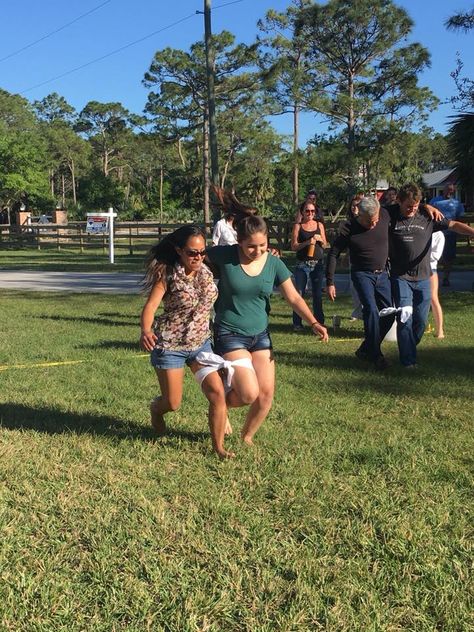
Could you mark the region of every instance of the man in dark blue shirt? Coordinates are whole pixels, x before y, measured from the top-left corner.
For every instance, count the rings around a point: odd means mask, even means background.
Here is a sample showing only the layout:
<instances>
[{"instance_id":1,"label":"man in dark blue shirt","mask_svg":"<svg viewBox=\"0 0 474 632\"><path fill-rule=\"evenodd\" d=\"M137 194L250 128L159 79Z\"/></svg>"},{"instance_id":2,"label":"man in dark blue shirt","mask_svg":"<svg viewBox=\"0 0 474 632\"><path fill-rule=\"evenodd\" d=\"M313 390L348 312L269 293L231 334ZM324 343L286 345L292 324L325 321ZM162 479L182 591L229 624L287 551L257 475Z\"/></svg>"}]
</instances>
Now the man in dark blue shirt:
<instances>
[{"instance_id":1,"label":"man in dark blue shirt","mask_svg":"<svg viewBox=\"0 0 474 632\"><path fill-rule=\"evenodd\" d=\"M430 200L430 204L435 207L449 220L458 220L466 213L463 205L460 201L456 199L455 192L455 187L453 183L449 183L444 187L442 195L435 197ZM443 252L442 261L444 265L443 274L443 286L450 286L449 277L456 255L457 234L449 230L445 232L445 244Z\"/></svg>"}]
</instances>

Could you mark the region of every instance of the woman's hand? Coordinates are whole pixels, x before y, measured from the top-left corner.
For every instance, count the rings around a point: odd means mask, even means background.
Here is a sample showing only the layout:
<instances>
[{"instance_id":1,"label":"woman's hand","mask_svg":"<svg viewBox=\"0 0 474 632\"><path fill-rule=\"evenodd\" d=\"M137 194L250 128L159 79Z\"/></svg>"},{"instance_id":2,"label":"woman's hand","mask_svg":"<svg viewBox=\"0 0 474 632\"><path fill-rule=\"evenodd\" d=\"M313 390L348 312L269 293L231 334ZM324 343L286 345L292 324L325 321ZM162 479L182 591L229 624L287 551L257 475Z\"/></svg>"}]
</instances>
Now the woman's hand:
<instances>
[{"instance_id":1,"label":"woman's hand","mask_svg":"<svg viewBox=\"0 0 474 632\"><path fill-rule=\"evenodd\" d=\"M320 340L324 342L328 342L329 338L328 333L326 327L318 322L314 322L311 326L312 331L314 334L319 336Z\"/></svg>"},{"instance_id":2,"label":"woman's hand","mask_svg":"<svg viewBox=\"0 0 474 632\"><path fill-rule=\"evenodd\" d=\"M140 346L142 350L151 352L154 348L157 340L157 336L151 331L144 331L142 330L140 338Z\"/></svg>"}]
</instances>

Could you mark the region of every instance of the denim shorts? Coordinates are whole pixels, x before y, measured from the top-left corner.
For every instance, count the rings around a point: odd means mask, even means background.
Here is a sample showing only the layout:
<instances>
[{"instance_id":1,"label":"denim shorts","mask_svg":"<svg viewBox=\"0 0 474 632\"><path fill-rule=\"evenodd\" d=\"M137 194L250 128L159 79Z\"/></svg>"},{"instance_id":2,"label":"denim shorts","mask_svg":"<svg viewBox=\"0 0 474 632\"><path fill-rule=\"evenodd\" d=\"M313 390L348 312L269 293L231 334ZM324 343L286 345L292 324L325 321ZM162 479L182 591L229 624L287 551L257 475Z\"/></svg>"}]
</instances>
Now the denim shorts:
<instances>
[{"instance_id":1,"label":"denim shorts","mask_svg":"<svg viewBox=\"0 0 474 632\"><path fill-rule=\"evenodd\" d=\"M192 350L167 350L160 348L155 348L151 353L150 359L152 366L158 369L168 369L183 368L185 364L189 366L195 361L197 356L201 351L206 352L213 352L209 338L199 348Z\"/></svg>"},{"instance_id":2,"label":"denim shorts","mask_svg":"<svg viewBox=\"0 0 474 632\"><path fill-rule=\"evenodd\" d=\"M235 332L233 332L223 327L216 326L214 329L214 350L216 354L223 355L229 352L241 349L245 349L250 352L264 350L273 348L270 335L267 329L260 333L255 335L248 336Z\"/></svg>"}]
</instances>

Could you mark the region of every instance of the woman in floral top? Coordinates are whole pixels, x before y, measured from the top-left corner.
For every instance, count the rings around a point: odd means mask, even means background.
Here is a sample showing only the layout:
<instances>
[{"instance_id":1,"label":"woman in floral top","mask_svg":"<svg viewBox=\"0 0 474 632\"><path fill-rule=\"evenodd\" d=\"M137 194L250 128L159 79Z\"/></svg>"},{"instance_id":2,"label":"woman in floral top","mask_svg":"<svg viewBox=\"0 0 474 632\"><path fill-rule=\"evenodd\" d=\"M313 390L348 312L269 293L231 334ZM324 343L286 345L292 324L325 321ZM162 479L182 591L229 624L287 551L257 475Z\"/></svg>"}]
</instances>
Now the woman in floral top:
<instances>
[{"instance_id":1,"label":"woman in floral top","mask_svg":"<svg viewBox=\"0 0 474 632\"><path fill-rule=\"evenodd\" d=\"M217 291L211 270L202 262L206 254L204 233L198 226L188 225L180 228L160 241L151 251L148 261L144 285L150 294L141 314L141 333L140 344L143 350L151 351L151 362L157 374L161 395L153 400L150 407L152 425L159 434L164 434L166 430L164 415L179 408L181 402L185 363L194 374L202 367L195 359L200 352L211 352L209 322L212 306L217 297ZM202 381L202 389L209 402L209 423L214 451L222 458L228 458L234 455L223 448L227 416L224 388L220 375L213 371ZM163 313L155 320L155 312L163 302Z\"/></svg>"}]
</instances>

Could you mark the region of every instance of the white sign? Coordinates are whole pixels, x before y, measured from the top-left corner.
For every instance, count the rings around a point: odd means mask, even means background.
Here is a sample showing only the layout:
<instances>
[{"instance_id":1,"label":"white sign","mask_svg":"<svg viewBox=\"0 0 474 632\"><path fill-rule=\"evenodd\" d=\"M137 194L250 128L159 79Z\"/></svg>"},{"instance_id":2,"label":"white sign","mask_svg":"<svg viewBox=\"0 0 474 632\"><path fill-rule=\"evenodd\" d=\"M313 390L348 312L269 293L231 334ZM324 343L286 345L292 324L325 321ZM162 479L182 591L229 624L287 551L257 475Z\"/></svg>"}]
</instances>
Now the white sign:
<instances>
[{"instance_id":1,"label":"white sign","mask_svg":"<svg viewBox=\"0 0 474 632\"><path fill-rule=\"evenodd\" d=\"M111 206L106 213L87 213L86 232L93 234L109 234L109 259L110 263L114 264L114 218L118 216L116 212L115 214Z\"/></svg>"},{"instance_id":2,"label":"white sign","mask_svg":"<svg viewBox=\"0 0 474 632\"><path fill-rule=\"evenodd\" d=\"M107 234L109 231L109 216L104 214L97 215L87 214L86 232L93 234Z\"/></svg>"}]
</instances>

